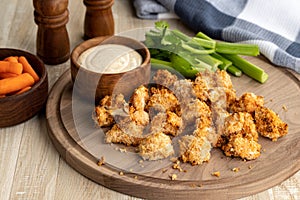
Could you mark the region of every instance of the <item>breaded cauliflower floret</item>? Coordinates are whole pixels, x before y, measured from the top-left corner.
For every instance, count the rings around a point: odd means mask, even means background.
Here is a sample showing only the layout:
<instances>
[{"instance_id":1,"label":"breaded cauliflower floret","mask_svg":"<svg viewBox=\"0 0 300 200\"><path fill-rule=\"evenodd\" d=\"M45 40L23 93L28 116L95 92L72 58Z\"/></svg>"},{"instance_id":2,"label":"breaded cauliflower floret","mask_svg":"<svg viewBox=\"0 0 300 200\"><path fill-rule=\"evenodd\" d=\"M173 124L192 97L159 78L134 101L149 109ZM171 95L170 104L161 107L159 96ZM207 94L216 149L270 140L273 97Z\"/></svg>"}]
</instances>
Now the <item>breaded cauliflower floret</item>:
<instances>
[{"instance_id":1,"label":"breaded cauliflower floret","mask_svg":"<svg viewBox=\"0 0 300 200\"><path fill-rule=\"evenodd\" d=\"M149 100L149 92L148 88L143 85L141 85L136 89L132 95L130 100L129 103L134 109L135 110L144 110L148 100Z\"/></svg>"},{"instance_id":2,"label":"breaded cauliflower floret","mask_svg":"<svg viewBox=\"0 0 300 200\"><path fill-rule=\"evenodd\" d=\"M209 160L211 156L210 152L212 147L211 146L210 142L208 141L206 137L196 137L192 135L185 135L179 140L180 152L180 156L183 162L188 162L192 164L193 165L198 165L203 163L204 162Z\"/></svg>"},{"instance_id":3,"label":"breaded cauliflower floret","mask_svg":"<svg viewBox=\"0 0 300 200\"><path fill-rule=\"evenodd\" d=\"M145 126L149 124L150 119L149 115L146 111L142 110L137 110L133 112L130 112L130 116L132 121L136 122L138 125L142 125Z\"/></svg>"},{"instance_id":4,"label":"breaded cauliflower floret","mask_svg":"<svg viewBox=\"0 0 300 200\"><path fill-rule=\"evenodd\" d=\"M258 134L256 130L256 128L253 117L248 113L246 112L237 112L239 113L234 113L229 115L226 119L224 125L223 136L227 137L231 137L233 135L241 137L248 139L253 139L254 141L258 141Z\"/></svg>"},{"instance_id":5,"label":"breaded cauliflower floret","mask_svg":"<svg viewBox=\"0 0 300 200\"><path fill-rule=\"evenodd\" d=\"M252 160L258 158L260 155L261 145L257 142L252 139L249 140L249 139L238 136L231 136L227 144L222 146L222 150L223 150L226 156L240 157L240 158L248 160Z\"/></svg>"},{"instance_id":6,"label":"breaded cauliflower floret","mask_svg":"<svg viewBox=\"0 0 300 200\"><path fill-rule=\"evenodd\" d=\"M273 141L277 141L277 139L287 134L288 132L288 124L287 124L280 119L280 118L275 112L268 108L264 107L260 108L255 111L255 124L256 122L257 131L263 136L269 138Z\"/></svg>"},{"instance_id":7,"label":"breaded cauliflower floret","mask_svg":"<svg viewBox=\"0 0 300 200\"><path fill-rule=\"evenodd\" d=\"M151 121L150 132L153 133L158 132L162 132L169 135L176 136L181 133L182 125L182 118L178 116L173 112L169 111L165 112L167 113L162 113L164 112L158 113L156 116L155 115Z\"/></svg>"},{"instance_id":8,"label":"breaded cauliflower floret","mask_svg":"<svg viewBox=\"0 0 300 200\"><path fill-rule=\"evenodd\" d=\"M160 89L159 89L152 87L151 90L151 95L149 99L148 103L146 107L146 110L151 111L149 110L153 109L159 112L174 111L179 104L178 100L174 94L169 90L164 88Z\"/></svg>"},{"instance_id":9,"label":"breaded cauliflower floret","mask_svg":"<svg viewBox=\"0 0 300 200\"><path fill-rule=\"evenodd\" d=\"M172 89L173 92L178 99L180 103L180 105L183 105L190 102L195 99L196 99L196 95L194 90L193 87L193 83L191 80L187 79L182 79L184 80L179 80L174 83Z\"/></svg>"},{"instance_id":10,"label":"breaded cauliflower floret","mask_svg":"<svg viewBox=\"0 0 300 200\"><path fill-rule=\"evenodd\" d=\"M149 122L149 114L144 110L146 106L149 99L149 92L148 88L143 85L141 85L136 89L130 99L129 104L130 102L129 113L131 119L139 125L141 125L146 126Z\"/></svg>"},{"instance_id":11,"label":"breaded cauliflower floret","mask_svg":"<svg viewBox=\"0 0 300 200\"><path fill-rule=\"evenodd\" d=\"M233 87L232 82L230 76L226 71L227 70L217 70L214 75L215 75L216 79L215 79L217 83L218 87L222 87L230 89L234 88Z\"/></svg>"},{"instance_id":12,"label":"breaded cauliflower floret","mask_svg":"<svg viewBox=\"0 0 300 200\"><path fill-rule=\"evenodd\" d=\"M205 84L208 90L209 90L217 86L216 84L217 84L215 80L214 75L215 73L208 70L204 70L206 71L200 72L196 75L197 79L201 79Z\"/></svg>"},{"instance_id":13,"label":"breaded cauliflower floret","mask_svg":"<svg viewBox=\"0 0 300 200\"><path fill-rule=\"evenodd\" d=\"M103 106L96 106L95 109L95 114L94 118L98 126L99 125L100 127L111 126L113 124L114 120L113 116L111 114L111 110L107 109Z\"/></svg>"},{"instance_id":14,"label":"breaded cauliflower floret","mask_svg":"<svg viewBox=\"0 0 300 200\"><path fill-rule=\"evenodd\" d=\"M161 85L167 88L170 88L177 80L178 79L176 75L173 74L166 70L158 70L154 76L153 79L156 84Z\"/></svg>"},{"instance_id":15,"label":"breaded cauliflower floret","mask_svg":"<svg viewBox=\"0 0 300 200\"><path fill-rule=\"evenodd\" d=\"M230 106L230 111L233 112L243 112L254 113L254 112L257 108L265 106L264 105L264 99L262 96L258 96L253 93L244 93L243 95Z\"/></svg>"},{"instance_id":16,"label":"breaded cauliflower floret","mask_svg":"<svg viewBox=\"0 0 300 200\"><path fill-rule=\"evenodd\" d=\"M187 126L191 124L193 124L194 125L197 119L201 117L201 121L198 122L202 124L199 124L199 126L201 125L206 126L207 123L210 123L210 120L211 114L209 106L204 102L199 100L200 99L194 99L194 100L186 104L182 105L182 117L184 125Z\"/></svg>"},{"instance_id":17,"label":"breaded cauliflower floret","mask_svg":"<svg viewBox=\"0 0 300 200\"><path fill-rule=\"evenodd\" d=\"M211 138L215 138L212 141L214 148L217 144L218 140L221 136L223 134L224 124L226 119L229 115L229 113L223 108L215 107L211 107L212 111L212 116L213 125L215 129L216 136Z\"/></svg>"},{"instance_id":18,"label":"breaded cauliflower floret","mask_svg":"<svg viewBox=\"0 0 300 200\"><path fill-rule=\"evenodd\" d=\"M116 110L121 109L121 110L126 109L127 104L122 94L118 94L120 95L108 96L109 95L106 96L102 99L101 100L98 106L95 107L95 113L94 118L97 123L100 127L111 126L114 122L114 115Z\"/></svg>"},{"instance_id":19,"label":"breaded cauliflower floret","mask_svg":"<svg viewBox=\"0 0 300 200\"><path fill-rule=\"evenodd\" d=\"M205 71L197 74L197 76L195 80L195 83L201 83L202 87L204 87L205 88L201 90L207 91L207 99L214 104L218 104L214 106L216 106L220 107L227 108L235 101L236 97L236 92L232 84L231 79L227 72L223 70L217 70L217 71L213 73L214 72ZM196 86L195 91L196 93L198 98L202 96L197 93L199 93ZM204 94L206 95L205 91Z\"/></svg>"},{"instance_id":20,"label":"breaded cauliflower floret","mask_svg":"<svg viewBox=\"0 0 300 200\"><path fill-rule=\"evenodd\" d=\"M143 134L144 126L138 125L129 118L125 118L118 123L114 124L112 128L108 131L106 133L105 139L107 143L120 143L124 144L128 146L132 145L133 146L137 146L143 138Z\"/></svg>"},{"instance_id":21,"label":"breaded cauliflower floret","mask_svg":"<svg viewBox=\"0 0 300 200\"><path fill-rule=\"evenodd\" d=\"M208 90L207 86L205 82L201 77L202 76L196 76L195 81L193 83L193 89L195 93L196 97L202 101L205 101L205 103L208 99Z\"/></svg>"},{"instance_id":22,"label":"breaded cauliflower floret","mask_svg":"<svg viewBox=\"0 0 300 200\"><path fill-rule=\"evenodd\" d=\"M227 117L225 121L223 133L218 145L220 146L226 156L241 157L239 158L250 160L255 159L260 156L260 151L261 147L258 143L258 134L256 130L256 127L254 123L252 115L246 112L237 112L239 113L234 113Z\"/></svg>"},{"instance_id":23,"label":"breaded cauliflower floret","mask_svg":"<svg viewBox=\"0 0 300 200\"><path fill-rule=\"evenodd\" d=\"M144 138L139 145L139 153L141 157L145 160L157 160L166 158L174 154L174 151L170 137L161 132L156 132L158 133L151 134Z\"/></svg>"}]
</instances>

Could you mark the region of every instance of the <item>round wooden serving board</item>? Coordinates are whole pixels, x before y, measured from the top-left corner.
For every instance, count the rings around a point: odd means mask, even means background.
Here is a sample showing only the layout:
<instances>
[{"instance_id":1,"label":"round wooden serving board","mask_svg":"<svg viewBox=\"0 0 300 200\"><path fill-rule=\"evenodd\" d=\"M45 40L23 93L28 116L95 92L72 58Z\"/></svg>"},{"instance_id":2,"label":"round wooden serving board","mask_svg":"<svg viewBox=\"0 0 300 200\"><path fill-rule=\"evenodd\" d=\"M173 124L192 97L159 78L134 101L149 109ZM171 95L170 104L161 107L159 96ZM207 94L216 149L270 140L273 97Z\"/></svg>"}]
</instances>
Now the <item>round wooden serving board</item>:
<instances>
[{"instance_id":1,"label":"round wooden serving board","mask_svg":"<svg viewBox=\"0 0 300 200\"><path fill-rule=\"evenodd\" d=\"M260 157L252 161L242 161L241 159L225 157L220 149L212 149L210 162L197 166L192 166L188 164L181 164L182 172L177 169L172 169L172 163L167 159L162 161L148 162L140 162L138 155L128 149L124 152L119 151L128 148L103 143L104 131L96 127L92 119L93 103L82 100L73 95L71 77L69 70L64 73L53 87L48 98L46 110L49 134L54 145L66 162L81 174L106 187L133 196L150 199L228 199L238 198L248 196L270 188L280 183L290 177L300 169L300 83L294 76L287 71L273 66L262 58L248 58L254 63L262 67L269 75L269 79L265 84L261 84L245 76L239 78L231 77L238 96L245 92L252 92L265 97L266 106L275 111L289 126L289 134L275 142L260 137L259 142L263 149ZM97 162L103 156L106 162L103 166L98 166ZM220 171L220 177L213 176L212 172ZM172 174L178 175L176 180L169 179ZM239 172L234 172L232 168L239 168Z\"/></svg>"}]
</instances>

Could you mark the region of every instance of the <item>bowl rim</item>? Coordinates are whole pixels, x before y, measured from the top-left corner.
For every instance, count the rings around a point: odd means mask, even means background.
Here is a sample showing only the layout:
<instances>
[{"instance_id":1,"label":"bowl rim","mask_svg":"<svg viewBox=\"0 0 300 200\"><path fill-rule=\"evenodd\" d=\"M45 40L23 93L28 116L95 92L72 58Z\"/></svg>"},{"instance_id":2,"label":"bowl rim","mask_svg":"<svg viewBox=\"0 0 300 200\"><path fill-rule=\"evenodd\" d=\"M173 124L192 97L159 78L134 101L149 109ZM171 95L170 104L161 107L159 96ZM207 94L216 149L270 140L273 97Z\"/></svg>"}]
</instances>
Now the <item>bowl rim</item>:
<instances>
[{"instance_id":1,"label":"bowl rim","mask_svg":"<svg viewBox=\"0 0 300 200\"><path fill-rule=\"evenodd\" d=\"M46 80L47 82L47 77L48 75L47 70L44 63L43 62L39 57L25 50L13 48L0 48L0 51L4 50L13 51L19 52L21 54L25 54L29 55L35 59L36 59L39 64L41 67L41 73L39 81L33 85L33 87L29 90L23 93L9 96L3 97L5 98L0 98L0 103L14 99L15 100L21 99L28 95L35 92L35 90L41 86Z\"/></svg>"},{"instance_id":2,"label":"bowl rim","mask_svg":"<svg viewBox=\"0 0 300 200\"><path fill-rule=\"evenodd\" d=\"M105 76L117 75L119 74L120 75L137 70L140 68L145 68L149 63L150 65L150 59L151 57L149 49L142 42L137 40L133 38L122 36L114 35L110 35L112 36L100 36L89 39L79 44L72 50L70 58L71 62L71 68L75 66L76 70L82 70L86 73ZM95 72L87 69L81 66L77 61L77 60L82 53L88 49L96 46L100 43L110 38L119 38L123 39L130 40L141 46L140 50L141 49L145 50L146 54L143 58L143 62L141 63L139 67L127 71L116 73L107 73ZM81 50L80 53L77 51Z\"/></svg>"}]
</instances>

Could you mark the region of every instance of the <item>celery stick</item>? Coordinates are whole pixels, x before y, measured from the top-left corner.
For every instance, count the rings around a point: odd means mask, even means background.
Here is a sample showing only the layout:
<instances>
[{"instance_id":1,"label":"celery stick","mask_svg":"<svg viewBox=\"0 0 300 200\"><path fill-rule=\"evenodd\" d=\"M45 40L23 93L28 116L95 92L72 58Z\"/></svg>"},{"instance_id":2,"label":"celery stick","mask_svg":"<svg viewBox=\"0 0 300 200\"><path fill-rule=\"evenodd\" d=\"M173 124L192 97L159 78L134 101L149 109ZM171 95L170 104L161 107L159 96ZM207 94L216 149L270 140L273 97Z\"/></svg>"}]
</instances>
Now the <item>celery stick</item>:
<instances>
[{"instance_id":1,"label":"celery stick","mask_svg":"<svg viewBox=\"0 0 300 200\"><path fill-rule=\"evenodd\" d=\"M250 44L233 43L225 42L216 42L216 52L220 53L229 54L238 54L243 55L256 56L260 54L258 45ZM201 32L200 32L196 34L196 37L208 40L214 40L205 34Z\"/></svg>"},{"instance_id":2,"label":"celery stick","mask_svg":"<svg viewBox=\"0 0 300 200\"><path fill-rule=\"evenodd\" d=\"M159 70L159 69L163 70L167 70L173 73L177 72L176 71L175 69L169 66L163 64L155 63L151 63L151 65L152 69Z\"/></svg>"},{"instance_id":3,"label":"celery stick","mask_svg":"<svg viewBox=\"0 0 300 200\"><path fill-rule=\"evenodd\" d=\"M182 75L187 78L194 78L196 74L200 71L204 71L206 69L202 68L196 68L190 64L187 60L180 56L175 54L172 54L170 58L172 65L173 68L178 71Z\"/></svg>"},{"instance_id":4,"label":"celery stick","mask_svg":"<svg viewBox=\"0 0 300 200\"><path fill-rule=\"evenodd\" d=\"M200 38L195 37L191 40L197 42L199 45L205 48L214 49L216 48L216 42L212 40L208 40Z\"/></svg>"},{"instance_id":5,"label":"celery stick","mask_svg":"<svg viewBox=\"0 0 300 200\"><path fill-rule=\"evenodd\" d=\"M220 55L221 54L216 53L212 53L211 56L217 59L223 63L219 65L218 68L222 70L227 70L228 67L232 65L232 62L229 60Z\"/></svg>"},{"instance_id":6,"label":"celery stick","mask_svg":"<svg viewBox=\"0 0 300 200\"><path fill-rule=\"evenodd\" d=\"M215 71L218 67L219 66L223 64L224 63L220 60L210 55L202 54L204 55L199 55L195 56L195 60L199 62L200 60L206 63L212 67L213 71Z\"/></svg>"},{"instance_id":7,"label":"celery stick","mask_svg":"<svg viewBox=\"0 0 300 200\"><path fill-rule=\"evenodd\" d=\"M199 54L209 54L214 52L214 49L207 49L201 48L203 49L198 49L194 48L189 45L185 43L182 43L181 46L182 48L188 51L190 51L190 53Z\"/></svg>"},{"instance_id":8,"label":"celery stick","mask_svg":"<svg viewBox=\"0 0 300 200\"><path fill-rule=\"evenodd\" d=\"M235 54L244 55L255 56L259 55L259 49L258 45L250 44L233 43L225 42L216 42L216 52L220 53L229 54Z\"/></svg>"},{"instance_id":9,"label":"celery stick","mask_svg":"<svg viewBox=\"0 0 300 200\"><path fill-rule=\"evenodd\" d=\"M227 71L235 76L240 77L242 75L242 71L233 65L232 65L228 67L227 70Z\"/></svg>"},{"instance_id":10,"label":"celery stick","mask_svg":"<svg viewBox=\"0 0 300 200\"><path fill-rule=\"evenodd\" d=\"M172 63L167 61L160 60L155 58L150 58L150 62L152 63L159 64L167 66L172 67Z\"/></svg>"},{"instance_id":11,"label":"celery stick","mask_svg":"<svg viewBox=\"0 0 300 200\"><path fill-rule=\"evenodd\" d=\"M202 32L198 32L196 35L196 37L208 40L214 40Z\"/></svg>"},{"instance_id":12,"label":"celery stick","mask_svg":"<svg viewBox=\"0 0 300 200\"><path fill-rule=\"evenodd\" d=\"M229 54L220 54L229 60L238 68L244 73L261 83L264 83L268 78L268 74L264 72L264 70L250 62L241 57L237 55Z\"/></svg>"},{"instance_id":13,"label":"celery stick","mask_svg":"<svg viewBox=\"0 0 300 200\"><path fill-rule=\"evenodd\" d=\"M172 33L177 37L181 39L182 41L187 42L191 40L191 38L185 34L180 31L176 30L172 30Z\"/></svg>"}]
</instances>

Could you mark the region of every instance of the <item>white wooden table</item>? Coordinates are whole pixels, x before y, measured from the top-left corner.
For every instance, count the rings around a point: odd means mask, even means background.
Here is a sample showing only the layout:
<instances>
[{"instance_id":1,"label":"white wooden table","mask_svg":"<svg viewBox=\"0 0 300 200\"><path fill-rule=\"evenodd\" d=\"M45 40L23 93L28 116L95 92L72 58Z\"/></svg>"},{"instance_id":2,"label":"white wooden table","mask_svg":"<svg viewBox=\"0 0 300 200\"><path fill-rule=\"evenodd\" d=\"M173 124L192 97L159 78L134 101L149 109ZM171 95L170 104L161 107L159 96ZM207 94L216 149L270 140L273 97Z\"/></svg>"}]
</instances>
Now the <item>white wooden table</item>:
<instances>
[{"instance_id":1,"label":"white wooden table","mask_svg":"<svg viewBox=\"0 0 300 200\"><path fill-rule=\"evenodd\" d=\"M12 127L4 128L0 128L0 200L15 199L34 199L38 200L45 199L109 199L136 199L101 186L86 178L70 167L60 156L52 144L47 134L45 111L42 111L31 119L24 123ZM35 44L37 27L34 22L32 1L26 0L0 0L0 47L15 48L26 50L35 54ZM115 32L118 33L133 29L153 26L154 21L148 20L141 20L136 17L133 8L131 0L116 0L113 9L115 24ZM300 199L300 171L279 185L268 190L252 196L244 198L249 200L260 199L267 200ZM70 17L67 26L70 38L71 50L78 44L83 41L83 23L85 8L82 1L73 0L69 2ZM65 70L69 68L70 62L69 61L59 65L51 66L47 66L50 88ZM170 20L171 26L190 31L178 20Z\"/></svg>"}]
</instances>

